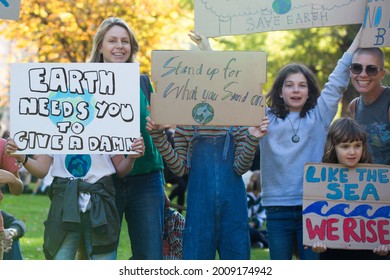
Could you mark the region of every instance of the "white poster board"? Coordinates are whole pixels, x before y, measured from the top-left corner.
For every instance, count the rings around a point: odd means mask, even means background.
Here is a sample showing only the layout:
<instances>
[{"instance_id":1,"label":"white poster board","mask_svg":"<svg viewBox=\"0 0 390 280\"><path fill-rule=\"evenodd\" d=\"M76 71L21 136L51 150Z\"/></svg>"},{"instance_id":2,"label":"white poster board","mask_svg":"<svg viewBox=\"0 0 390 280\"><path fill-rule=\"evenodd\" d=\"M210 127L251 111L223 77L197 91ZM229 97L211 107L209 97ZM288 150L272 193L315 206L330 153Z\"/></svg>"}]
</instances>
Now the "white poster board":
<instances>
[{"instance_id":1,"label":"white poster board","mask_svg":"<svg viewBox=\"0 0 390 280\"><path fill-rule=\"evenodd\" d=\"M321 242L328 248L351 249L363 249L372 250L380 245L390 246L390 166L375 164L359 164L354 168L350 168L337 164L309 163L305 165L304 178L303 212L303 241L305 245L311 246L316 242Z\"/></svg>"},{"instance_id":2,"label":"white poster board","mask_svg":"<svg viewBox=\"0 0 390 280\"><path fill-rule=\"evenodd\" d=\"M139 99L140 91L139 65L135 63L15 63L11 65L10 126L11 135L20 149L19 153L32 154L126 154L133 153L130 147L136 138L140 137L140 103Z\"/></svg>"},{"instance_id":3,"label":"white poster board","mask_svg":"<svg viewBox=\"0 0 390 280\"><path fill-rule=\"evenodd\" d=\"M360 47L386 47L390 46L390 0L383 0L375 1L369 0L366 7L365 11L365 15L363 23L363 32Z\"/></svg>"},{"instance_id":4,"label":"white poster board","mask_svg":"<svg viewBox=\"0 0 390 280\"><path fill-rule=\"evenodd\" d=\"M19 19L20 9L21 0L0 0L0 19L4 19L17 20Z\"/></svg>"},{"instance_id":5,"label":"white poster board","mask_svg":"<svg viewBox=\"0 0 390 280\"><path fill-rule=\"evenodd\" d=\"M266 56L265 52L217 51L152 51L152 79L155 84L155 93L151 98L151 117L158 124L183 125L255 126L259 125L265 113L265 101L261 89L261 84L266 82Z\"/></svg>"},{"instance_id":6,"label":"white poster board","mask_svg":"<svg viewBox=\"0 0 390 280\"><path fill-rule=\"evenodd\" d=\"M362 23L367 0L195 0L195 31L207 37L215 37L227 35L249 34L268 31L297 29Z\"/></svg>"}]
</instances>

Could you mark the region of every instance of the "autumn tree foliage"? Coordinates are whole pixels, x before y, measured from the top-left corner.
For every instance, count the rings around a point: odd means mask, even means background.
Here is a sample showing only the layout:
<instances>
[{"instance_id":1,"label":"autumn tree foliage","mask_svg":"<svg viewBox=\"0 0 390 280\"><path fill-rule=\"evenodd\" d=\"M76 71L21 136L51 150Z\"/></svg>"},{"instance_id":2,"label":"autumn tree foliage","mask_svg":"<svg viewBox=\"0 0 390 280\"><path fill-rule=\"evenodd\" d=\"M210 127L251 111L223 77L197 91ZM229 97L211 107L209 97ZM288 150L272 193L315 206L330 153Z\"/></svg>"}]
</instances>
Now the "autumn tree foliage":
<instances>
[{"instance_id":1,"label":"autumn tree foliage","mask_svg":"<svg viewBox=\"0 0 390 280\"><path fill-rule=\"evenodd\" d=\"M142 72L150 73L151 67L151 51L161 49L168 50L189 49L190 41L187 36L188 31L194 28L193 0L21 0L20 20L16 21L6 20L0 20L0 36L5 36L10 42L7 62L84 62L88 60L90 54L93 37L99 25L105 18L113 16L124 18L133 29L140 44L140 52L138 56ZM268 82L264 85L263 90L269 89L276 75L282 66L292 61L306 64L315 73L320 85L324 85L338 60L351 43L359 27L358 25L351 25L296 30L268 32L237 36L224 36L210 40L215 50L249 50L263 51L267 52L267 70ZM0 87L1 104L7 103L3 93L8 91L9 74L0 72L1 76ZM359 94L350 87L343 96L343 116L350 100ZM390 75L386 75L384 84L389 85ZM390 54L389 48L383 48L387 58ZM385 68L389 69L389 61L385 60ZM6 60L0 55L0 62Z\"/></svg>"},{"instance_id":2,"label":"autumn tree foliage","mask_svg":"<svg viewBox=\"0 0 390 280\"><path fill-rule=\"evenodd\" d=\"M10 21L0 20L0 34L15 42L17 48L24 49L34 47L34 52L25 52L22 61L49 62L84 62L88 60L94 35L101 22L106 18L114 16L123 18L133 29L140 45L140 52L137 58L141 65L141 72L150 72L151 50L169 47L174 50L180 47L180 42L189 42L187 34L192 24L192 14L182 8L178 0L63 0L22 0L19 21Z\"/></svg>"},{"instance_id":3,"label":"autumn tree foliage","mask_svg":"<svg viewBox=\"0 0 390 280\"><path fill-rule=\"evenodd\" d=\"M0 104L2 108L8 107L9 99L9 63L16 62L87 62L92 46L93 37L102 21L108 17L121 17L131 26L140 45L140 50L137 58L140 64L141 72L150 74L151 66L151 51L159 49L189 49L190 40L187 35L189 30L193 28L193 12L189 9L187 1L167 0L21 0L20 19L17 21L0 19L0 41L6 38L7 42L1 42L8 50L5 56L0 50L1 67L0 96Z\"/></svg>"}]
</instances>

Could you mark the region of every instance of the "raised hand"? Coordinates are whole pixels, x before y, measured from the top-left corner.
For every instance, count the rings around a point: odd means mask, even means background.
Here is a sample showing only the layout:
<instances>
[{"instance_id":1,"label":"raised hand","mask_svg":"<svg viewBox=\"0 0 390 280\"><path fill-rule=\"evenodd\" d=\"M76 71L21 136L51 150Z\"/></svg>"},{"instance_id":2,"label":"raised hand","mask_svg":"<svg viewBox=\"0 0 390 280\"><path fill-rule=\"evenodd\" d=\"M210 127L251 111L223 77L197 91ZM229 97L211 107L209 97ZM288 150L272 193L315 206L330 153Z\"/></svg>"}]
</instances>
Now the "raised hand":
<instances>
[{"instance_id":1,"label":"raised hand","mask_svg":"<svg viewBox=\"0 0 390 280\"><path fill-rule=\"evenodd\" d=\"M192 29L188 34L191 40L197 44L201 51L212 51L212 49L208 38L204 36L194 32Z\"/></svg>"},{"instance_id":2,"label":"raised hand","mask_svg":"<svg viewBox=\"0 0 390 280\"><path fill-rule=\"evenodd\" d=\"M361 42L362 32L362 26L356 35L353 42L351 44L347 51L349 53L354 54L355 52L359 47Z\"/></svg>"}]
</instances>

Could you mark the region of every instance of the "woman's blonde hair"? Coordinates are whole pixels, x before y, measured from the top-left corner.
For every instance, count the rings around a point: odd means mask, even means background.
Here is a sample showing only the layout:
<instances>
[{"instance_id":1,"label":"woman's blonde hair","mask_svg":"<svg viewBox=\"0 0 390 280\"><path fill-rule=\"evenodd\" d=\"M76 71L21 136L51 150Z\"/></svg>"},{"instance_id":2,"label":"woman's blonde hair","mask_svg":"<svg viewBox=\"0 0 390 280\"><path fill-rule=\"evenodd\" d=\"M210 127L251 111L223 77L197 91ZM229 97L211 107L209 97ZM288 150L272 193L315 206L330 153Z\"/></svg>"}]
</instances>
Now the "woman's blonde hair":
<instances>
[{"instance_id":1,"label":"woman's blonde hair","mask_svg":"<svg viewBox=\"0 0 390 280\"><path fill-rule=\"evenodd\" d=\"M372 163L372 158L368 148L367 137L366 133L354 119L348 118L339 118L333 122L329 129L325 146L322 162L327 163L339 163L336 152L336 145L343 143L349 143L355 141L362 141L363 149L361 158L359 163Z\"/></svg>"},{"instance_id":2,"label":"woman's blonde hair","mask_svg":"<svg viewBox=\"0 0 390 280\"><path fill-rule=\"evenodd\" d=\"M137 54L139 50L139 46L137 41L131 28L122 18L111 17L104 20L99 27L97 32L94 37L93 41L91 54L88 62L104 62L102 52L101 54L100 50L105 34L114 26L119 26L124 28L128 32L130 40L131 52L128 62L135 62Z\"/></svg>"}]
</instances>

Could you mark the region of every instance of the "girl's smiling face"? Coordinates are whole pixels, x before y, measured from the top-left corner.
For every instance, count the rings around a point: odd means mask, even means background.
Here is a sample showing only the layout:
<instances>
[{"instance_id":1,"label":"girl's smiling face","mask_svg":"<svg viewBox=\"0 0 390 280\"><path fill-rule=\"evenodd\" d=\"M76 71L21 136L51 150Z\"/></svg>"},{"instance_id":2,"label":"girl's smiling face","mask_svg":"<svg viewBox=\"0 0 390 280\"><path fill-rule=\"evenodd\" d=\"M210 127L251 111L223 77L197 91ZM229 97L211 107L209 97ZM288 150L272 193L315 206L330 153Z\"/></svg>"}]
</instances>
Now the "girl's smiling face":
<instances>
[{"instance_id":1,"label":"girl's smiling face","mask_svg":"<svg viewBox=\"0 0 390 280\"><path fill-rule=\"evenodd\" d=\"M100 48L101 54L102 52L104 62L113 63L120 63L129 61L131 53L131 49L130 38L128 33L126 29L120 26L114 25L105 35L102 44Z\"/></svg>"},{"instance_id":2,"label":"girl's smiling face","mask_svg":"<svg viewBox=\"0 0 390 280\"><path fill-rule=\"evenodd\" d=\"M309 96L309 89L306 77L301 73L294 73L287 76L283 84L281 98L283 98L285 104L289 111L294 112L300 112L304 106Z\"/></svg>"}]
</instances>

